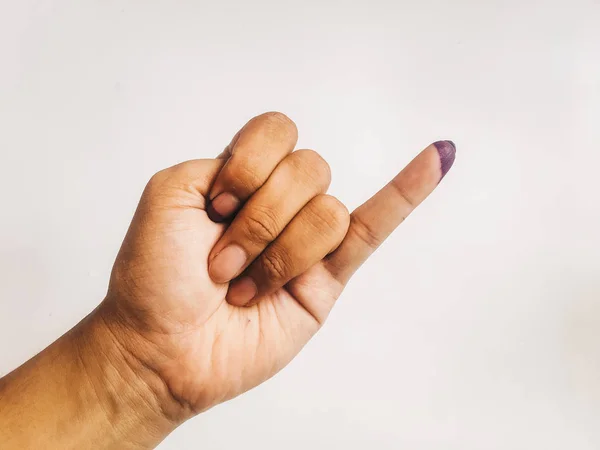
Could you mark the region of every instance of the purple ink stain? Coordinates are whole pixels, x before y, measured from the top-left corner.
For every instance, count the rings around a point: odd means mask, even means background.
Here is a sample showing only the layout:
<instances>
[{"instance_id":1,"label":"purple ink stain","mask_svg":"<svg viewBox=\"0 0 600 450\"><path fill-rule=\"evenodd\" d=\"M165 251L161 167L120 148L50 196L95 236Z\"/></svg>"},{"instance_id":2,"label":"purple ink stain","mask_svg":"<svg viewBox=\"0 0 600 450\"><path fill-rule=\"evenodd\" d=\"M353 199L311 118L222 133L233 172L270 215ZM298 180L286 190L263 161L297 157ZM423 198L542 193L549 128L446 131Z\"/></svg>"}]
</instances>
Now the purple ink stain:
<instances>
[{"instance_id":1,"label":"purple ink stain","mask_svg":"<svg viewBox=\"0 0 600 450\"><path fill-rule=\"evenodd\" d=\"M441 166L441 171L442 175L440 179L443 179L452 166L455 160L456 148L455 144L451 141L447 140L448 141L439 141L434 143L439 155Z\"/></svg>"}]
</instances>

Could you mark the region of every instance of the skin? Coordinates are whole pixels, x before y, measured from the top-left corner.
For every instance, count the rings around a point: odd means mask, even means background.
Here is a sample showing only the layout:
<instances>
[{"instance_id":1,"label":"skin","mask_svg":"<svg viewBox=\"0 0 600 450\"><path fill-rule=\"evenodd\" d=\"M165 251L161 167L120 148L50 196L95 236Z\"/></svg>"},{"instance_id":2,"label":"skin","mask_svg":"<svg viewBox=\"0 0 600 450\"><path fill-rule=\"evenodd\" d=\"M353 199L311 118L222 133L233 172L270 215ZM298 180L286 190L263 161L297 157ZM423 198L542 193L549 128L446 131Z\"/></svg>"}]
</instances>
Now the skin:
<instances>
[{"instance_id":1,"label":"skin","mask_svg":"<svg viewBox=\"0 0 600 450\"><path fill-rule=\"evenodd\" d=\"M454 162L455 146L446 140L429 146L376 195L350 215L340 201L326 194L331 176L329 166L314 150L294 151L297 138L296 125L282 113L267 113L253 119L241 129L218 159L189 161L157 173L148 183L113 268L107 296L97 309L58 341L0 381L0 441L3 449L151 449L183 422L262 383L288 364L323 324L350 277L394 229L432 192Z\"/></svg>"}]
</instances>

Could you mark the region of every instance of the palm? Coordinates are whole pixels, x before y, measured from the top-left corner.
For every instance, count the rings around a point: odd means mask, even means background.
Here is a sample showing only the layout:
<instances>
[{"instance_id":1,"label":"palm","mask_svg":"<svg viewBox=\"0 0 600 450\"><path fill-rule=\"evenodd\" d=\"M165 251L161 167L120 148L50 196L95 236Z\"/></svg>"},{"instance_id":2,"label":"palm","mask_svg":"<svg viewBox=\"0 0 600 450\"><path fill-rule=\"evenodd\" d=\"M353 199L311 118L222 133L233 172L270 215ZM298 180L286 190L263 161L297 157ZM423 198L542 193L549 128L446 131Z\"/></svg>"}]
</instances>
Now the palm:
<instances>
[{"instance_id":1,"label":"palm","mask_svg":"<svg viewBox=\"0 0 600 450\"><path fill-rule=\"evenodd\" d=\"M273 294L262 298L254 306L247 308L233 306L226 302L227 285L217 285L208 276L207 263L209 253L224 231L225 226L211 221L203 210L191 207L181 208L178 200L173 207L146 209L142 203L125 241L113 274L113 285L117 285L119 301L141 324L137 329L143 330L144 338L160 346L162 352L171 356L167 365L161 369L178 397L188 399L193 408L233 397L253 387L276 373L295 356L318 329L341 289L341 285L333 279L322 265L318 265ZM136 281L120 287L119 278Z\"/></svg>"}]
</instances>

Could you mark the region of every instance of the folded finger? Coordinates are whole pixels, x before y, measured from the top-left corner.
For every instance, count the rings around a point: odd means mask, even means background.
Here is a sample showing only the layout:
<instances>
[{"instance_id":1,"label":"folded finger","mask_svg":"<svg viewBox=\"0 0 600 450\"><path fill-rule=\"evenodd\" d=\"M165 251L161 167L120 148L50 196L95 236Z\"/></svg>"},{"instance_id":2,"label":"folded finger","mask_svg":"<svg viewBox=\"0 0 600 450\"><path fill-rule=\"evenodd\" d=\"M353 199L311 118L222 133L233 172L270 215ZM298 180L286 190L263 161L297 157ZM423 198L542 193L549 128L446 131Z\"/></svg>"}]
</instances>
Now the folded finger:
<instances>
[{"instance_id":1,"label":"folded finger","mask_svg":"<svg viewBox=\"0 0 600 450\"><path fill-rule=\"evenodd\" d=\"M240 277L231 283L227 297L229 303L239 306L247 306L256 302L262 296L273 292L320 261L337 247L345 236L349 222L349 216L346 208L340 201L330 195L319 195L311 200L288 225L283 232L250 266Z\"/></svg>"},{"instance_id":2,"label":"folded finger","mask_svg":"<svg viewBox=\"0 0 600 450\"><path fill-rule=\"evenodd\" d=\"M207 210L212 220L219 222L231 217L247 199L265 183L274 169L287 155L293 151L297 141L297 129L293 121L281 113L272 112L255 117L247 123L220 157L227 158L227 162L217 177L211 189L209 197L210 203Z\"/></svg>"},{"instance_id":3,"label":"folded finger","mask_svg":"<svg viewBox=\"0 0 600 450\"><path fill-rule=\"evenodd\" d=\"M322 157L312 150L299 150L287 156L277 167L263 186L250 198L214 247L209 258L209 273L213 281L220 283L228 282L237 276L264 251L267 246L278 237L283 230L294 217L313 197L326 191L331 179L329 166Z\"/></svg>"}]
</instances>

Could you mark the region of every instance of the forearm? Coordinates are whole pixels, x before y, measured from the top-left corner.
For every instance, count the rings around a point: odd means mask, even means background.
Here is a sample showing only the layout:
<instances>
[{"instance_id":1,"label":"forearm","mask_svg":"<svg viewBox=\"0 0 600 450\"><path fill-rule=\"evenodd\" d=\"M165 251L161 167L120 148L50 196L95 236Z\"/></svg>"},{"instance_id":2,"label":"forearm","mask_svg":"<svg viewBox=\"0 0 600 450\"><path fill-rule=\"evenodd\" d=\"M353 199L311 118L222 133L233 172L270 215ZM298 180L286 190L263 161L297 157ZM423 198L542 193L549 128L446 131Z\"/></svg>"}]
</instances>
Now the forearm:
<instances>
[{"instance_id":1,"label":"forearm","mask_svg":"<svg viewBox=\"0 0 600 450\"><path fill-rule=\"evenodd\" d=\"M155 447L177 424L165 417L161 400L163 385L157 377L124 349L104 322L101 315L95 312L45 350L16 370L0 380L0 440L3 450L22 449L143 449Z\"/></svg>"}]
</instances>

